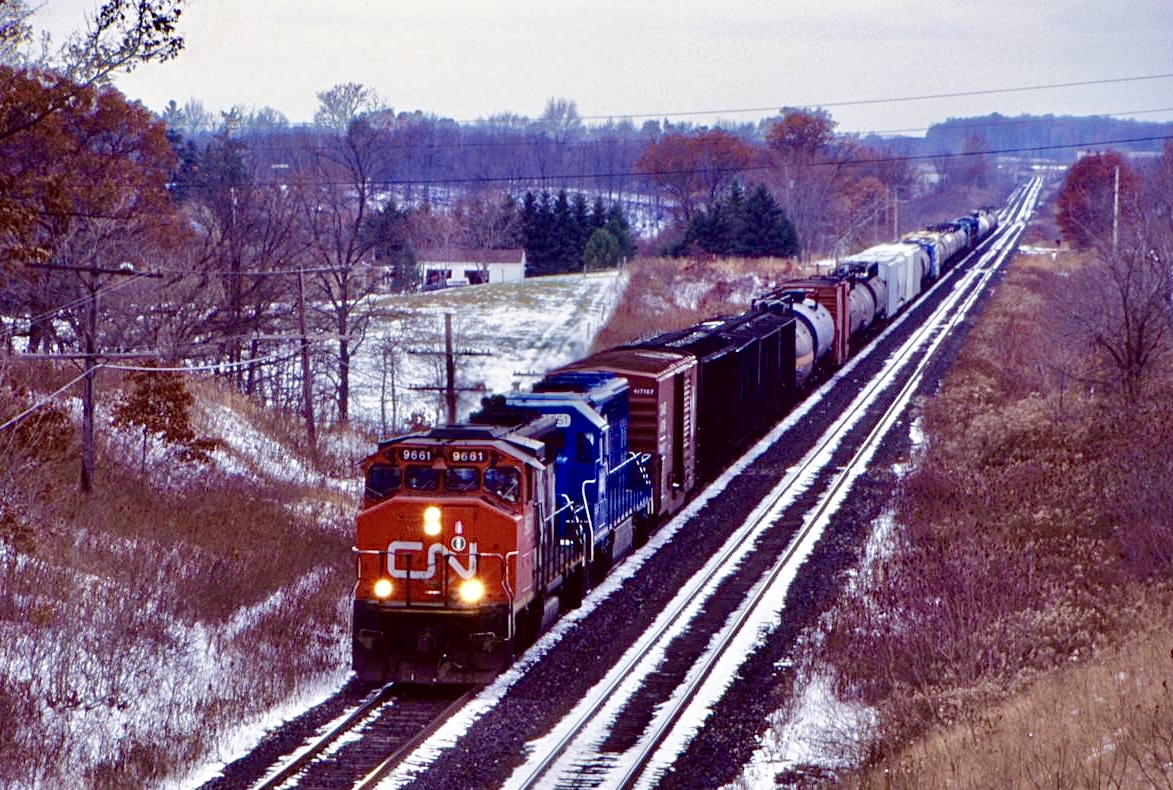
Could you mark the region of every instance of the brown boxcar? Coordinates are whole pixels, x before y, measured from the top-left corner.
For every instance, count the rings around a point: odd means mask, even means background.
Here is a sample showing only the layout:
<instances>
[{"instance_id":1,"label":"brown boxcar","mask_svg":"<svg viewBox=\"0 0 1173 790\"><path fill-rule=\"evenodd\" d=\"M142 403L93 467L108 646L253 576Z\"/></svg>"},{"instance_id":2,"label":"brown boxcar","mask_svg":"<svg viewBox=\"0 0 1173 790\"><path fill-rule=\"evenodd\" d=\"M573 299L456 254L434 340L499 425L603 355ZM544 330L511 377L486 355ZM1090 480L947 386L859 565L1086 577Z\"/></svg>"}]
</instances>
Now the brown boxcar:
<instances>
[{"instance_id":1,"label":"brown boxcar","mask_svg":"<svg viewBox=\"0 0 1173 790\"><path fill-rule=\"evenodd\" d=\"M628 446L630 450L650 454L653 459L653 513L659 516L672 514L681 507L696 481L696 430L697 372L696 359L688 353L642 348L618 348L599 352L560 370L594 370L611 372L626 378L629 384Z\"/></svg>"},{"instance_id":2,"label":"brown boxcar","mask_svg":"<svg viewBox=\"0 0 1173 790\"><path fill-rule=\"evenodd\" d=\"M729 318L713 319L684 330L664 334L638 344L637 348L666 350L691 354L697 359L697 466L699 480L711 480L723 470L754 433L785 411L792 401L794 388L794 326L792 317L762 311Z\"/></svg>"}]
</instances>

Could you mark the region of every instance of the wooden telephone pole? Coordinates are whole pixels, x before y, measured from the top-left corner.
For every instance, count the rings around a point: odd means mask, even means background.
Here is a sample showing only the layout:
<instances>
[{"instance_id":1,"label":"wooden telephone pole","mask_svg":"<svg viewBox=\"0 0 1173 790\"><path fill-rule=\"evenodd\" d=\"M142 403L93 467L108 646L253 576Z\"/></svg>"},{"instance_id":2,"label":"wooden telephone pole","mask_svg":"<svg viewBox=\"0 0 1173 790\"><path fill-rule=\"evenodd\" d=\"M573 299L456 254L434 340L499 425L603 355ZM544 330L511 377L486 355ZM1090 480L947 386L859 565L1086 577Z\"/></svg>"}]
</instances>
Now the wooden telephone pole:
<instances>
[{"instance_id":1,"label":"wooden telephone pole","mask_svg":"<svg viewBox=\"0 0 1173 790\"><path fill-rule=\"evenodd\" d=\"M407 353L429 355L443 354L445 359L445 383L443 387L427 386L414 386L410 388L419 391L431 391L444 392L445 396L447 416L447 424L451 425L457 422L457 392L483 392L485 387L456 387L456 356L489 356L489 352L467 351L456 351L453 346L452 325L452 317L451 313L445 313L445 348L443 352L423 350L412 350Z\"/></svg>"},{"instance_id":2,"label":"wooden telephone pole","mask_svg":"<svg viewBox=\"0 0 1173 790\"><path fill-rule=\"evenodd\" d=\"M84 361L85 371L83 384L82 454L79 487L82 492L88 494L92 492L94 465L94 381L98 362L97 335L99 308L100 277L104 275L161 278L163 274L137 272L129 264L116 268L54 264L26 264L30 267L55 271L70 271L83 275L83 282L89 294L85 326L84 349L81 357ZM66 359L70 355L50 355Z\"/></svg>"}]
</instances>

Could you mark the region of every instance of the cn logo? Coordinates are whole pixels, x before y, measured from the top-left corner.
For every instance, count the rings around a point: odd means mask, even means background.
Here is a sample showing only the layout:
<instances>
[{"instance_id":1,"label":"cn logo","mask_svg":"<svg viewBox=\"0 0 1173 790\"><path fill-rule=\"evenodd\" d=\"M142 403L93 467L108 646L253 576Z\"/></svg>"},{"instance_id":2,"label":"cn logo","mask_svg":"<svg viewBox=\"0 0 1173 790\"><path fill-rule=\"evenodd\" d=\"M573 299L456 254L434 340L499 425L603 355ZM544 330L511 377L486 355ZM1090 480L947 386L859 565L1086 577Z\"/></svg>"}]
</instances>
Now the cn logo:
<instances>
[{"instance_id":1,"label":"cn logo","mask_svg":"<svg viewBox=\"0 0 1173 790\"><path fill-rule=\"evenodd\" d=\"M458 557L448 552L442 543L432 543L427 550L427 560L425 569L408 568L407 558L401 563L406 567L400 567L399 554L418 554L424 551L424 543L417 541L395 541L388 546L388 572L391 577L399 579L425 580L434 578L436 572L437 558L447 557L448 565L463 579L469 579L475 576L477 571L477 543L469 543L469 554L467 567L462 565Z\"/></svg>"}]
</instances>

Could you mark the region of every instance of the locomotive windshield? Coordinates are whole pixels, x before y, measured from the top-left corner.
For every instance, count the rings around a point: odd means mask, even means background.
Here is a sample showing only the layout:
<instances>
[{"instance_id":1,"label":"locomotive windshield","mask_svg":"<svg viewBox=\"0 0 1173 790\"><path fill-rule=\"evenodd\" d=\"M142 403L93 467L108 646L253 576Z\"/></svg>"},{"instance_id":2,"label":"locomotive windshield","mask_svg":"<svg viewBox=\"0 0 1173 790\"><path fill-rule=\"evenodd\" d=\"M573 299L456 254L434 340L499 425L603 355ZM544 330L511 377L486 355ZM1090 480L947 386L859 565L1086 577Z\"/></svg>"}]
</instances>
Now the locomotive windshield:
<instances>
[{"instance_id":1,"label":"locomotive windshield","mask_svg":"<svg viewBox=\"0 0 1173 790\"><path fill-rule=\"evenodd\" d=\"M401 485L401 473L398 466L374 465L367 470L366 493L367 497L373 500L381 500L386 498Z\"/></svg>"},{"instance_id":2,"label":"locomotive windshield","mask_svg":"<svg viewBox=\"0 0 1173 790\"><path fill-rule=\"evenodd\" d=\"M517 469L509 467L492 467L485 470L485 486L486 490L506 501L513 503L517 502L519 493L519 473Z\"/></svg>"},{"instance_id":3,"label":"locomotive windshield","mask_svg":"<svg viewBox=\"0 0 1173 790\"><path fill-rule=\"evenodd\" d=\"M479 470L474 467L452 467L447 470L445 480L445 487L446 491L466 492L478 489L480 484Z\"/></svg>"},{"instance_id":4,"label":"locomotive windshield","mask_svg":"<svg viewBox=\"0 0 1173 790\"><path fill-rule=\"evenodd\" d=\"M422 490L427 491L438 489L439 471L433 468L426 466L411 465L406 468L405 482L408 489L420 491Z\"/></svg>"}]
</instances>

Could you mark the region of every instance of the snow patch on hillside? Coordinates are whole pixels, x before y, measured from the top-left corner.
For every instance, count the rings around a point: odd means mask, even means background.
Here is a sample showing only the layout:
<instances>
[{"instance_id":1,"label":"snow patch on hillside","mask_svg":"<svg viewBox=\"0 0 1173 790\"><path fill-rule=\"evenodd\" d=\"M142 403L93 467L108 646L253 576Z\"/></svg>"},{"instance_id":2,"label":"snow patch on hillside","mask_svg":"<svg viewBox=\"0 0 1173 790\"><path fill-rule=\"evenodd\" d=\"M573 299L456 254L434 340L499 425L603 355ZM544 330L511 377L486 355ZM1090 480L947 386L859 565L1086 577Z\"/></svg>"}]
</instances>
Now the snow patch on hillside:
<instances>
[{"instance_id":1,"label":"snow patch on hillside","mask_svg":"<svg viewBox=\"0 0 1173 790\"><path fill-rule=\"evenodd\" d=\"M478 407L482 396L528 387L550 369L586 355L595 336L610 317L628 280L621 272L608 272L527 279L521 282L449 289L430 293L385 297L375 306L382 317L370 332L352 362L352 413L356 420L376 427L382 435L401 429L416 413L431 425L446 422L445 387L445 314L451 317L458 400L457 419L464 419Z\"/></svg>"}]
</instances>

